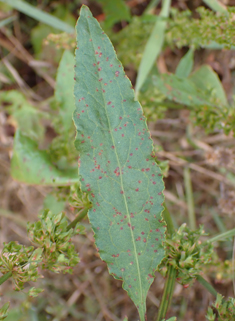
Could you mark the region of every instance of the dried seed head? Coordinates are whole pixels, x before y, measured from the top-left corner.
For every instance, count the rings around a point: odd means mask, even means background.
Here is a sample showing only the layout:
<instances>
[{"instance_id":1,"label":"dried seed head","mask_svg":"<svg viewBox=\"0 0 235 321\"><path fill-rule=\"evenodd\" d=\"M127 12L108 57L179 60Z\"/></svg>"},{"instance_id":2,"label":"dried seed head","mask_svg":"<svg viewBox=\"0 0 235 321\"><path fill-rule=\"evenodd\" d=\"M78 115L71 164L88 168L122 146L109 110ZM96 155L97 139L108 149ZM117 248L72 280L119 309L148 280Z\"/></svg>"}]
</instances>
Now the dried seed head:
<instances>
[{"instance_id":1,"label":"dried seed head","mask_svg":"<svg viewBox=\"0 0 235 321\"><path fill-rule=\"evenodd\" d=\"M220 147L215 150L209 151L206 155L206 159L207 163L212 164L210 165L215 165L227 167L233 165L235 162L235 155L234 155L232 150L227 148L221 147Z\"/></svg>"},{"instance_id":2,"label":"dried seed head","mask_svg":"<svg viewBox=\"0 0 235 321\"><path fill-rule=\"evenodd\" d=\"M220 209L222 213L231 215L234 214L235 214L235 191L228 191L225 195L224 197L219 200L219 209Z\"/></svg>"}]
</instances>

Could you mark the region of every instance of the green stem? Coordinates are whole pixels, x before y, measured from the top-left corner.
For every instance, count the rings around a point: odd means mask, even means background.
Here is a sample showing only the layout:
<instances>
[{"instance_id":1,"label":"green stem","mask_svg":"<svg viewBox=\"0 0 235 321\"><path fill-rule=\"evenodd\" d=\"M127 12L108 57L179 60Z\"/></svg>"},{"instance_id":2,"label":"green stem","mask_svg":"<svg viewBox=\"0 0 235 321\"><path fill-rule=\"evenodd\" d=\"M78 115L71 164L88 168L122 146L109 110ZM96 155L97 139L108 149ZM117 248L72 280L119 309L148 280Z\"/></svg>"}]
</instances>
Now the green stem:
<instances>
[{"instance_id":1,"label":"green stem","mask_svg":"<svg viewBox=\"0 0 235 321\"><path fill-rule=\"evenodd\" d=\"M173 294L174 287L175 283L176 275L176 271L174 267L173 266L169 266L167 274L167 279L164 286L164 292L162 297L161 302L158 313L157 320L158 321L160 321L165 318L167 311L169 305L170 305Z\"/></svg>"},{"instance_id":2,"label":"green stem","mask_svg":"<svg viewBox=\"0 0 235 321\"><path fill-rule=\"evenodd\" d=\"M12 276L12 272L10 271L8 272L2 276L0 278L0 286L2 284Z\"/></svg>"},{"instance_id":3,"label":"green stem","mask_svg":"<svg viewBox=\"0 0 235 321\"><path fill-rule=\"evenodd\" d=\"M174 267L169 265L167 273L167 279L164 286L164 291L158 313L157 321L161 321L165 317L168 307L170 304L173 294L176 276L176 271ZM174 235L175 231L174 225L172 219L168 210L165 203L164 204L165 208L163 212L163 217L167 224L167 231L169 235Z\"/></svg>"},{"instance_id":4,"label":"green stem","mask_svg":"<svg viewBox=\"0 0 235 321\"><path fill-rule=\"evenodd\" d=\"M196 276L198 277L196 277L199 282L214 296L217 297L218 292L217 294L217 292L210 283L207 282L202 276L198 275Z\"/></svg>"},{"instance_id":5,"label":"green stem","mask_svg":"<svg viewBox=\"0 0 235 321\"><path fill-rule=\"evenodd\" d=\"M68 224L67 231L70 230L70 229L75 227L78 222L79 222L86 216L89 209L90 208L86 208L81 212L80 213L69 225Z\"/></svg>"},{"instance_id":6,"label":"green stem","mask_svg":"<svg viewBox=\"0 0 235 321\"><path fill-rule=\"evenodd\" d=\"M220 241L233 236L235 235L235 229L234 229L227 231L223 233L218 234L218 235L211 238L206 241L208 243L212 243L216 241Z\"/></svg>"},{"instance_id":7,"label":"green stem","mask_svg":"<svg viewBox=\"0 0 235 321\"><path fill-rule=\"evenodd\" d=\"M167 208L165 202L164 205L163 205L165 209L164 209L163 213L163 217L165 221L167 224L167 231L169 235L173 235L171 234L175 233L175 230L173 222L169 212Z\"/></svg>"}]
</instances>

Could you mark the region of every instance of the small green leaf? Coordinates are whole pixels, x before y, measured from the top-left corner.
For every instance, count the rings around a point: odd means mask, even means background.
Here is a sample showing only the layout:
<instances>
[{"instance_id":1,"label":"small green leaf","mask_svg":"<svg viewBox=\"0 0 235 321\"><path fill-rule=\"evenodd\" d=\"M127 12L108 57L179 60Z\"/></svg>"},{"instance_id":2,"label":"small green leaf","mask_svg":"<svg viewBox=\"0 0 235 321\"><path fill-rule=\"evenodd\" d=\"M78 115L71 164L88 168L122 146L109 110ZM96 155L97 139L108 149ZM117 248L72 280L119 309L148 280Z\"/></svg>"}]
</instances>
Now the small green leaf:
<instances>
[{"instance_id":1,"label":"small green leaf","mask_svg":"<svg viewBox=\"0 0 235 321\"><path fill-rule=\"evenodd\" d=\"M56 214L64 210L65 206L65 201L59 201L54 195L50 194L48 194L45 198L43 204L44 208L49 210Z\"/></svg>"},{"instance_id":2,"label":"small green leaf","mask_svg":"<svg viewBox=\"0 0 235 321\"><path fill-rule=\"evenodd\" d=\"M213 90L214 97L218 98L220 102L224 105L227 105L228 103L226 95L224 89L218 76L209 65L203 65L192 74L189 78L200 90L205 90L205 89L209 90Z\"/></svg>"},{"instance_id":3,"label":"small green leaf","mask_svg":"<svg viewBox=\"0 0 235 321\"><path fill-rule=\"evenodd\" d=\"M165 229L161 214L163 209L163 197L162 192L164 187L160 170L156 164L152 152L153 146L141 105L134 98L134 93L130 81L125 75L123 68L115 53L112 44L86 6L83 6L76 26L78 44L76 49L75 74L75 97L76 109L74 115L74 120L77 131L75 144L80 154L80 165L79 172L81 179L81 188L83 192L87 192L93 205L88 214L95 236L96 244L102 259L107 262L110 273L116 278L123 280L123 287L134 302L138 309L141 321L145 321L146 301L147 292L154 278L154 273L164 256L164 250L162 244L165 238Z\"/></svg>"},{"instance_id":4,"label":"small green leaf","mask_svg":"<svg viewBox=\"0 0 235 321\"><path fill-rule=\"evenodd\" d=\"M0 94L0 101L8 106L5 107L7 111L11 116L9 120L13 125L15 127L20 130L23 134L30 136L30 137L39 141L43 138L45 130L41 119L48 119L48 115L44 112L37 110L34 106L29 103L23 94L18 91L14 90L8 91L2 91Z\"/></svg>"},{"instance_id":5,"label":"small green leaf","mask_svg":"<svg viewBox=\"0 0 235 321\"><path fill-rule=\"evenodd\" d=\"M206 105L212 107L216 107L215 103L212 103L208 98L208 92L202 90L195 85L194 82L189 79L179 77L173 74L164 74L160 76L153 76L153 80L158 89L170 100L174 102L192 107Z\"/></svg>"},{"instance_id":6,"label":"small green leaf","mask_svg":"<svg viewBox=\"0 0 235 321\"><path fill-rule=\"evenodd\" d=\"M30 297L36 297L41 293L45 290L44 289L32 287L29 291L28 294Z\"/></svg>"},{"instance_id":7,"label":"small green leaf","mask_svg":"<svg viewBox=\"0 0 235 321\"><path fill-rule=\"evenodd\" d=\"M183 77L187 78L191 72L193 67L193 61L194 51L191 47L186 54L183 57L180 61L176 69L176 70L175 74L179 77Z\"/></svg>"},{"instance_id":8,"label":"small green leaf","mask_svg":"<svg viewBox=\"0 0 235 321\"><path fill-rule=\"evenodd\" d=\"M60 125L60 132L67 136L68 131L71 130L71 126L74 130L73 120L72 122L72 116L74 109L74 99L73 95L74 79L74 55L70 51L66 50L63 55L61 59L57 73L56 81L55 96L56 101L58 105L59 115L60 120L62 124L62 129Z\"/></svg>"},{"instance_id":9,"label":"small green leaf","mask_svg":"<svg viewBox=\"0 0 235 321\"><path fill-rule=\"evenodd\" d=\"M129 7L127 6L123 0L111 0L113 1L107 0L98 0L98 1L103 7L104 12L105 16L104 27L108 29L112 27L115 23L122 21L130 21L131 18L130 11Z\"/></svg>"},{"instance_id":10,"label":"small green leaf","mask_svg":"<svg viewBox=\"0 0 235 321\"><path fill-rule=\"evenodd\" d=\"M56 166L51 163L50 158L47 152L42 150L39 150L36 142L28 137L24 136L20 131L16 131L15 138L14 136L13 156L11 162L11 175L15 180L29 184L50 185L69 185L78 181L77 173L77 169L73 169L65 171L60 171Z\"/></svg>"},{"instance_id":11,"label":"small green leaf","mask_svg":"<svg viewBox=\"0 0 235 321\"><path fill-rule=\"evenodd\" d=\"M1 307L0 312L0 320L4 320L8 315L8 313L9 305L10 305L8 301L7 303L6 303Z\"/></svg>"}]
</instances>

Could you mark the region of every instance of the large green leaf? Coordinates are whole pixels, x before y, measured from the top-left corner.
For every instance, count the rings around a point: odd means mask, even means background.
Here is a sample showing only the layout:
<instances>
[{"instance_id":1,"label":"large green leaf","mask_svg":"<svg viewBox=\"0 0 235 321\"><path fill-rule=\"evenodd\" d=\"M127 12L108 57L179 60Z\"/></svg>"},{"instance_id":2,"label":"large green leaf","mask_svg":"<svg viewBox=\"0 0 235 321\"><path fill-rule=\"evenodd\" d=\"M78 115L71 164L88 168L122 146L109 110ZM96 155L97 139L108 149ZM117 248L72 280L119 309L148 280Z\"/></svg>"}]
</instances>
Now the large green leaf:
<instances>
[{"instance_id":1,"label":"large green leaf","mask_svg":"<svg viewBox=\"0 0 235 321\"><path fill-rule=\"evenodd\" d=\"M73 183L78 182L77 171L76 169L71 169L67 171L60 171L56 166L52 164L49 156L47 152L42 150L39 150L36 142L33 140L17 131L14 138L13 156L11 162L11 175L15 180L29 184L50 185L69 185Z\"/></svg>"},{"instance_id":2,"label":"large green leaf","mask_svg":"<svg viewBox=\"0 0 235 321\"><path fill-rule=\"evenodd\" d=\"M78 44L76 51L75 70L75 96L76 110L74 114L74 120L77 131L75 144L80 154L80 166L79 171L82 190L88 193L93 206L89 213L89 218L93 228L97 247L102 259L107 262L110 272L115 278L123 280L123 287L137 306L141 320L145 320L146 296L154 277L154 272L164 256L163 242L165 229L161 214L163 198L162 192L164 187L160 170L156 164L152 152L153 146L140 103L134 100L134 92L120 62L117 58L112 45L87 7L83 6L76 28Z\"/></svg>"}]
</instances>

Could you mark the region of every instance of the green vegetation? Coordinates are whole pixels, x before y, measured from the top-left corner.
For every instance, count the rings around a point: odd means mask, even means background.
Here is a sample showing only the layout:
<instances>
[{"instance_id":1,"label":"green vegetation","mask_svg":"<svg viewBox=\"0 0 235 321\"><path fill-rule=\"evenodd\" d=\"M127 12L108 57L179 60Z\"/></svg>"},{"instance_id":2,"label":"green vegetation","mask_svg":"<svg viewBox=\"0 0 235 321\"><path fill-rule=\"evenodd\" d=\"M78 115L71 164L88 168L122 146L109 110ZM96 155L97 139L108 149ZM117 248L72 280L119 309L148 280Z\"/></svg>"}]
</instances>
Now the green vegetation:
<instances>
[{"instance_id":1,"label":"green vegetation","mask_svg":"<svg viewBox=\"0 0 235 321\"><path fill-rule=\"evenodd\" d=\"M0 0L5 18L0 23L5 40L1 40L3 58L0 67L1 89L0 93L1 111L5 132L0 132L4 158L10 152L9 178L18 188L17 194L21 201L25 199L29 210L37 206L38 219L33 215L26 219L3 202L0 214L3 219L1 227L3 243L0 256L0 285L7 288L0 311L0 320L116 320L152 320L161 321L186 320L186 298L179 303L173 296L176 282L181 292L192 291L199 284L204 291L216 301L203 312L206 320L230 321L235 318L234 299L230 293L226 299L217 289L216 282L227 283L231 289L233 274L231 239L235 234L233 217L235 200L235 153L234 146L235 108L232 85L226 87L227 78L232 83L234 36L234 7L227 8L216 1L204 1L207 6L185 10L173 8L170 0L153 1L144 1L142 10L134 1L114 0L89 0L89 8L76 1L66 6L57 1L41 3L16 0ZM29 79L29 85L11 55L33 70L40 81ZM15 223L14 239L5 235L4 219ZM25 188L42 193L40 205L25 194ZM228 66L214 58L220 51L231 54ZM65 292L72 284L76 286L68 299ZM25 37L31 45L27 51L21 43ZM58 282L59 272L67 275L65 281ZM135 92L123 68L135 84ZM160 302L151 289L159 290ZM13 283L15 292L9 289L9 280ZM107 302L113 291L115 300ZM5 202L14 202L8 194ZM157 306L154 311L148 299ZM195 296L196 305L202 299ZM17 291L21 291L22 298L17 297ZM102 273L98 281L94 276ZM75 303L82 297L82 304ZM78 8L79 18L75 26ZM6 134L8 130L13 130L13 134Z\"/></svg>"}]
</instances>

